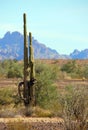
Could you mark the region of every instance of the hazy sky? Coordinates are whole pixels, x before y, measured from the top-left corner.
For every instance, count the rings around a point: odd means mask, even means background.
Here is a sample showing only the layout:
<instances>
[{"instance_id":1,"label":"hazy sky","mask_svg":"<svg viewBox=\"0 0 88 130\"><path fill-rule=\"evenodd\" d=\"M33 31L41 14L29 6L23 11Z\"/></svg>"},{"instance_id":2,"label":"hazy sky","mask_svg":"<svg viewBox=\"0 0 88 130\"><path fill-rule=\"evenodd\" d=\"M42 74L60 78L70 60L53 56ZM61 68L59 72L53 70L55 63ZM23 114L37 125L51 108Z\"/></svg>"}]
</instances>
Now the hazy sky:
<instances>
[{"instance_id":1,"label":"hazy sky","mask_svg":"<svg viewBox=\"0 0 88 130\"><path fill-rule=\"evenodd\" d=\"M23 33L23 13L26 13L27 15L27 28L28 32L30 31L34 37L36 39L41 43L43 43L48 47L55 49L61 54L68 54L72 52L75 49L84 50L82 49L88 48L88 0L0 0L0 38L2 38L7 31L21 31L19 32Z\"/></svg>"}]
</instances>

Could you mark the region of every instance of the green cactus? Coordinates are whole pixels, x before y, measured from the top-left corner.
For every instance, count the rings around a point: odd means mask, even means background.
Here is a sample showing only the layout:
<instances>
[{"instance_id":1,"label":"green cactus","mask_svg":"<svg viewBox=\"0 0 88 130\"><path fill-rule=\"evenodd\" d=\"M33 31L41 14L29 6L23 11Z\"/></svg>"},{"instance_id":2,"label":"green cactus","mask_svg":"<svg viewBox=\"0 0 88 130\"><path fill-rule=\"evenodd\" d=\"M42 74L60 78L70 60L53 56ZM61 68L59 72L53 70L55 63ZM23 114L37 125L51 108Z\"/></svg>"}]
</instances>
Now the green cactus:
<instances>
[{"instance_id":1,"label":"green cactus","mask_svg":"<svg viewBox=\"0 0 88 130\"><path fill-rule=\"evenodd\" d=\"M18 91L19 95L24 102L24 104L25 106L34 105L35 99L35 90L34 85L36 80L35 79L35 74L34 59L33 51L32 42L32 35L33 34L29 33L29 43L30 41L29 50L28 47L27 33L26 24L26 15L24 12L23 16L24 22L24 81L19 83L18 87ZM29 57L28 59L28 55L30 55ZM23 91L21 91L22 89L23 87Z\"/></svg>"},{"instance_id":2,"label":"green cactus","mask_svg":"<svg viewBox=\"0 0 88 130\"><path fill-rule=\"evenodd\" d=\"M30 54L29 59L30 73L30 84L31 82L30 87L30 92L31 104L34 104L35 100L35 89L34 85L36 80L35 79L35 72L34 59L33 51L32 42L32 35L30 31L29 34L29 39L30 43L29 48L29 52Z\"/></svg>"},{"instance_id":3,"label":"green cactus","mask_svg":"<svg viewBox=\"0 0 88 130\"><path fill-rule=\"evenodd\" d=\"M30 31L29 34L29 39L30 43L29 47L30 55L29 59L30 71L30 79L35 79L35 72L34 59L33 51L32 42L32 35Z\"/></svg>"},{"instance_id":4,"label":"green cactus","mask_svg":"<svg viewBox=\"0 0 88 130\"><path fill-rule=\"evenodd\" d=\"M26 21L26 15L25 12L23 16L24 22L24 91L23 92L24 96L23 94L24 99L24 103L27 104L29 103L28 88L28 81L29 77L28 68L28 47L27 34Z\"/></svg>"},{"instance_id":5,"label":"green cactus","mask_svg":"<svg viewBox=\"0 0 88 130\"><path fill-rule=\"evenodd\" d=\"M29 75L28 70L28 46L27 35L26 22L26 15L25 12L23 16L24 20L24 82L28 80L29 79L28 75L29 77L28 73Z\"/></svg>"}]
</instances>

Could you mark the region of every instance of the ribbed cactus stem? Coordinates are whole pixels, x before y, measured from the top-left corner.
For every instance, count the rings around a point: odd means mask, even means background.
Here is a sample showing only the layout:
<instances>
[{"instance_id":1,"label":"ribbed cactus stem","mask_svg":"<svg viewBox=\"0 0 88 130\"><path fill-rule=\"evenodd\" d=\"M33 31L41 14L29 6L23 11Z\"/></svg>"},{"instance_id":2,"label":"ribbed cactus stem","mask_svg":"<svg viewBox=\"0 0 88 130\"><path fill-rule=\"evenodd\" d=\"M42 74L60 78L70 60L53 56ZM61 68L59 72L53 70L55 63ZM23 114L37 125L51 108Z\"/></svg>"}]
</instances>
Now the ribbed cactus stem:
<instances>
[{"instance_id":1,"label":"ribbed cactus stem","mask_svg":"<svg viewBox=\"0 0 88 130\"><path fill-rule=\"evenodd\" d=\"M31 82L30 89L30 96L31 100L30 101L30 105L36 104L35 103L35 88L34 84L35 80L35 72L34 59L33 51L32 42L32 35L29 31L29 40L30 44L29 47L29 51L30 57L29 57L30 71L30 84Z\"/></svg>"},{"instance_id":2,"label":"ribbed cactus stem","mask_svg":"<svg viewBox=\"0 0 88 130\"><path fill-rule=\"evenodd\" d=\"M25 12L23 16L24 18L24 81L28 80L28 47L27 34L26 21L26 15Z\"/></svg>"},{"instance_id":3,"label":"ribbed cactus stem","mask_svg":"<svg viewBox=\"0 0 88 130\"><path fill-rule=\"evenodd\" d=\"M35 79L35 72L34 59L33 51L32 42L32 35L29 31L29 39L30 43L29 47L30 55L29 59L30 67L30 80L33 79Z\"/></svg>"},{"instance_id":4,"label":"ribbed cactus stem","mask_svg":"<svg viewBox=\"0 0 88 130\"><path fill-rule=\"evenodd\" d=\"M28 97L29 99L28 94L28 81L29 77L28 66L28 45L27 34L26 21L26 15L24 12L23 16L24 24L24 91L23 96L25 100L24 101L25 105L29 103L27 103L28 101Z\"/></svg>"}]
</instances>

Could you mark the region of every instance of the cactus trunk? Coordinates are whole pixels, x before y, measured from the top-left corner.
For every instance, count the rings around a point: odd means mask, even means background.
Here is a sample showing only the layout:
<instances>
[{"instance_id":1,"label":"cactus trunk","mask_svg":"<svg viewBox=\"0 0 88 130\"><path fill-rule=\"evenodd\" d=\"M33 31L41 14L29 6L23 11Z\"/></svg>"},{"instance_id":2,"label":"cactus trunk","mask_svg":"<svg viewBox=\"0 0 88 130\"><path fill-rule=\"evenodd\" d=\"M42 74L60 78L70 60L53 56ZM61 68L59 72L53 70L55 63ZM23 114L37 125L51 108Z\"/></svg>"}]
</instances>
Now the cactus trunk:
<instances>
[{"instance_id":1,"label":"cactus trunk","mask_svg":"<svg viewBox=\"0 0 88 130\"><path fill-rule=\"evenodd\" d=\"M28 94L28 81L29 77L28 68L28 45L27 34L26 21L26 16L25 12L23 16L24 20L24 90L23 95L24 93L23 98L24 96L24 101L25 105L29 103L29 100L28 97L29 99Z\"/></svg>"}]
</instances>

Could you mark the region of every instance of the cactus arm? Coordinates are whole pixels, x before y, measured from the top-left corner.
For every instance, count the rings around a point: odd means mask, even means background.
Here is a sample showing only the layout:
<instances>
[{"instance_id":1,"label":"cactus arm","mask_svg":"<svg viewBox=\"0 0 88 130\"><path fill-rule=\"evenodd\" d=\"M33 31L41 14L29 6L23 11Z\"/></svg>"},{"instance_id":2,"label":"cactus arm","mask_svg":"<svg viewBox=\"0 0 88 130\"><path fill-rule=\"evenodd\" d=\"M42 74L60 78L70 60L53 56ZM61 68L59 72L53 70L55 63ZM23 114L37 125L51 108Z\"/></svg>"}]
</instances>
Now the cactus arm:
<instances>
[{"instance_id":1,"label":"cactus arm","mask_svg":"<svg viewBox=\"0 0 88 130\"><path fill-rule=\"evenodd\" d=\"M33 52L32 41L32 35L30 31L29 34L29 39L30 43L29 48L30 57L29 58L30 70L30 80L35 79L35 71L34 58Z\"/></svg>"},{"instance_id":2,"label":"cactus arm","mask_svg":"<svg viewBox=\"0 0 88 130\"><path fill-rule=\"evenodd\" d=\"M29 49L29 53L30 57L29 58L30 72L30 87L29 85L30 91L30 97L31 101L30 99L30 105L34 105L35 103L35 88L34 84L36 83L35 75L35 71L34 58L34 54L33 56L34 52L33 54L32 40L32 35L30 31L29 33L29 44L30 42Z\"/></svg>"}]
</instances>

